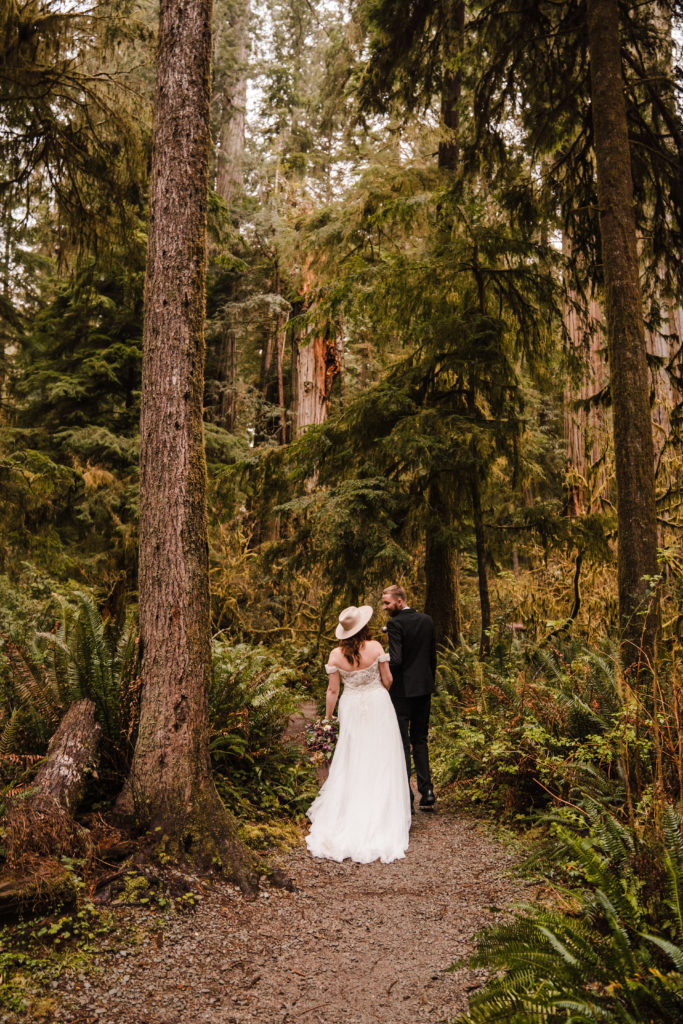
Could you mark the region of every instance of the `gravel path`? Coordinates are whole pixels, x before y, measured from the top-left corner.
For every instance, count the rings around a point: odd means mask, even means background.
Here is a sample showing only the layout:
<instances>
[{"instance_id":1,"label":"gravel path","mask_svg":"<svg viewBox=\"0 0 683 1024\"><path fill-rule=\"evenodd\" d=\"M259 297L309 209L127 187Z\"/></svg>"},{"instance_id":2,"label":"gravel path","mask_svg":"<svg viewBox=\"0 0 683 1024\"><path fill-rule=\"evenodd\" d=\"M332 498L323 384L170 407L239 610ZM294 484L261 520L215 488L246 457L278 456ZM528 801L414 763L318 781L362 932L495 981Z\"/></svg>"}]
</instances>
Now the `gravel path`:
<instances>
[{"instance_id":1,"label":"gravel path","mask_svg":"<svg viewBox=\"0 0 683 1024\"><path fill-rule=\"evenodd\" d=\"M136 949L102 953L100 971L61 982L52 1021L88 1024L333 1024L414 1024L419 1021L446 1022L467 1005L467 993L481 984L481 972L447 970L451 963L471 950L474 932L499 918L504 904L519 897L524 884L510 877L511 855L476 823L445 813L420 813L415 816L407 859L388 865L362 865L313 860L302 846L279 859L295 883L295 891L269 890L248 901L230 885L211 888L194 912L169 917L162 941L151 936Z\"/></svg>"}]
</instances>

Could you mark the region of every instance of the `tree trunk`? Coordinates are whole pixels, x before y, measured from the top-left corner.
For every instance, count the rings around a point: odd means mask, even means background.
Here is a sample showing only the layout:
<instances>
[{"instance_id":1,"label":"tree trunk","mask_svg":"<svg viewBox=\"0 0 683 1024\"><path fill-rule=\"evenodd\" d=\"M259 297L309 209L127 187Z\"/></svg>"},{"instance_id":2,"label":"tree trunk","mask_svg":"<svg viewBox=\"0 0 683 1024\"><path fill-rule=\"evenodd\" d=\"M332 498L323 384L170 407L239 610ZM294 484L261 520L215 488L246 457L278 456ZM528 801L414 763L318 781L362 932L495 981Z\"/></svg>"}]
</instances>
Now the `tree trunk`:
<instances>
[{"instance_id":1,"label":"tree trunk","mask_svg":"<svg viewBox=\"0 0 683 1024\"><path fill-rule=\"evenodd\" d=\"M476 548L481 617L480 660L490 654L490 639L491 611L487 572L487 552L485 534L481 504L480 483L476 467L472 470L471 483L471 491Z\"/></svg>"},{"instance_id":2,"label":"tree trunk","mask_svg":"<svg viewBox=\"0 0 683 1024\"><path fill-rule=\"evenodd\" d=\"M308 426L325 422L328 415L332 386L336 377L341 371L339 340L329 328L324 333L317 331L304 342L299 339L293 342L293 355L295 360L293 377L294 389L294 436L301 436Z\"/></svg>"},{"instance_id":3,"label":"tree trunk","mask_svg":"<svg viewBox=\"0 0 683 1024\"><path fill-rule=\"evenodd\" d=\"M224 327L222 355L218 378L220 389L218 408L218 421L225 430L232 432L236 427L237 397L236 387L237 381L237 357L236 334L232 323Z\"/></svg>"},{"instance_id":4,"label":"tree trunk","mask_svg":"<svg viewBox=\"0 0 683 1024\"><path fill-rule=\"evenodd\" d=\"M459 644L461 630L457 555L450 530L453 519L452 510L440 483L434 479L429 487L427 502L427 522L425 542L425 569L426 585L425 612L431 616L434 622L437 643L449 642Z\"/></svg>"},{"instance_id":5,"label":"tree trunk","mask_svg":"<svg viewBox=\"0 0 683 1024\"><path fill-rule=\"evenodd\" d=\"M217 49L221 51L227 42L228 54L221 53L222 63L229 64L220 84L220 93L216 98L221 105L219 136L219 144L217 149L216 192L230 204L240 193L244 184L244 164L247 82L247 59L248 55L250 7L249 0L232 0L217 26Z\"/></svg>"},{"instance_id":6,"label":"tree trunk","mask_svg":"<svg viewBox=\"0 0 683 1024\"><path fill-rule=\"evenodd\" d=\"M607 485L604 457L608 445L609 421L603 406L595 404L586 409L586 404L604 389L608 381L608 369L604 353L606 342L600 326L601 312L598 302L591 300L588 309L588 315L595 326L586 339L582 315L568 303L564 313L565 326L569 335L569 344L583 364L584 370L579 388L565 389L563 399L564 426L569 484L569 515L578 516L600 509L600 496L609 497L605 493ZM564 251L568 253L570 246L569 240L565 239Z\"/></svg>"},{"instance_id":7,"label":"tree trunk","mask_svg":"<svg viewBox=\"0 0 683 1024\"><path fill-rule=\"evenodd\" d=\"M277 344L277 368L278 390L278 401L280 412L279 440L281 445L287 444L287 413L285 403L284 376L284 353L286 337L286 325L288 321L288 317L283 314L278 314L278 321Z\"/></svg>"},{"instance_id":8,"label":"tree trunk","mask_svg":"<svg viewBox=\"0 0 683 1024\"><path fill-rule=\"evenodd\" d=\"M462 48L465 20L465 6L463 0L452 0L447 6L446 20L442 50L442 81L440 117L442 138L439 142L438 155L438 166L452 170L457 168L459 157L458 129L459 125L459 106L462 84L462 72L459 66L459 60Z\"/></svg>"},{"instance_id":9,"label":"tree trunk","mask_svg":"<svg viewBox=\"0 0 683 1024\"><path fill-rule=\"evenodd\" d=\"M658 571L653 445L647 368L629 146L619 38L619 9L617 0L588 0L587 11L591 80L591 95L606 298L605 304L608 339L617 489L619 613L623 640L622 656L625 667L632 668L653 657L658 617L650 580Z\"/></svg>"},{"instance_id":10,"label":"tree trunk","mask_svg":"<svg viewBox=\"0 0 683 1024\"><path fill-rule=\"evenodd\" d=\"M453 511L439 483L435 480L431 483L427 499L427 524L425 544L425 567L426 587L425 610L434 619L437 642L459 643L461 630L457 565L457 553L452 536ZM438 167L455 173L459 160L458 130L459 126L459 104L462 85L462 73L457 62L462 49L466 7L461 0L448 4L442 42L441 138L438 149Z\"/></svg>"},{"instance_id":11,"label":"tree trunk","mask_svg":"<svg viewBox=\"0 0 683 1024\"><path fill-rule=\"evenodd\" d=\"M102 730L95 720L95 707L91 700L80 700L68 709L50 742L46 760L38 771L29 796L11 802L8 807L5 839L7 863L11 867L19 866L32 856L45 857L58 857L87 851L87 831L74 821L73 815L82 795L86 771L93 762Z\"/></svg>"},{"instance_id":12,"label":"tree trunk","mask_svg":"<svg viewBox=\"0 0 683 1024\"><path fill-rule=\"evenodd\" d=\"M178 851L206 861L216 860L246 888L250 885L248 856L235 839L234 826L221 803L210 776L208 694L211 669L205 462L202 420L205 297L206 225L208 191L211 0L161 0L150 194L150 220L146 278L141 427L139 600L142 659L142 690L139 729L130 776L120 805L123 810L132 804L139 823L162 831Z\"/></svg>"}]
</instances>

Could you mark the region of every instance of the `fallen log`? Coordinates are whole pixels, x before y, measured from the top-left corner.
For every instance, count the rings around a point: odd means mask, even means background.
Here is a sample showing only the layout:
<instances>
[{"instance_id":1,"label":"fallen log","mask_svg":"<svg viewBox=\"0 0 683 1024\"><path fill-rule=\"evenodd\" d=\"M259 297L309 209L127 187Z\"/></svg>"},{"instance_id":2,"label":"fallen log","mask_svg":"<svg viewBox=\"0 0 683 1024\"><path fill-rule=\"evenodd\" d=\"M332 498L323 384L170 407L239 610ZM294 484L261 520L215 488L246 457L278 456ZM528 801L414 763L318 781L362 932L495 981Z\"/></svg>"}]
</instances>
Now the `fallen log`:
<instances>
[{"instance_id":1,"label":"fallen log","mask_svg":"<svg viewBox=\"0 0 683 1024\"><path fill-rule=\"evenodd\" d=\"M72 705L65 714L50 742L46 759L38 772L31 788L10 801L7 811L5 836L7 865L11 869L25 869L32 860L43 857L55 857L85 853L88 849L88 832L75 822L73 814L83 793L86 771L93 762L102 729L95 720L95 707L91 700L84 699Z\"/></svg>"},{"instance_id":2,"label":"fallen log","mask_svg":"<svg viewBox=\"0 0 683 1024\"><path fill-rule=\"evenodd\" d=\"M79 891L72 874L62 865L54 861L46 861L41 864L39 869L28 875L17 874L5 875L0 881L0 920L12 919L24 915L32 916L52 911L57 907L63 908L75 905Z\"/></svg>"}]
</instances>

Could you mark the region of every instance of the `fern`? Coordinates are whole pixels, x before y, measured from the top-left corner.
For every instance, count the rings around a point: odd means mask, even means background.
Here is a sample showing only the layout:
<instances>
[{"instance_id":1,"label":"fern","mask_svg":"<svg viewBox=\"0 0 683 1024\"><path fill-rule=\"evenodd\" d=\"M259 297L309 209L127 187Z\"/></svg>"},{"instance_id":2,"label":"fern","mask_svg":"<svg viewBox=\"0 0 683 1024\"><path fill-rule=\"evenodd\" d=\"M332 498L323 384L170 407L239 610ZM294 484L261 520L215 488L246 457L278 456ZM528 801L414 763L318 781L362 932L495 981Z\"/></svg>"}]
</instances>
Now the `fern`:
<instances>
[{"instance_id":1,"label":"fern","mask_svg":"<svg viewBox=\"0 0 683 1024\"><path fill-rule=\"evenodd\" d=\"M136 702L131 699L131 683L137 671L136 631L131 620L119 627L111 625L107 629L92 597L78 590L73 595L73 606L62 601L60 621L53 632L37 634L37 642L44 647L44 660L42 664L18 648L9 638L5 638L5 649L8 656L14 687L20 702L16 716L29 709L43 721L49 736L67 708L73 702L86 698L94 702L98 721L102 728L102 754L100 772L103 781L120 779L127 771L132 753L133 730L131 723L137 713ZM14 741L9 736L4 739L8 750Z\"/></svg>"},{"instance_id":2,"label":"fern","mask_svg":"<svg viewBox=\"0 0 683 1024\"><path fill-rule=\"evenodd\" d=\"M245 644L229 646L218 637L213 647L213 676L209 696L209 708L212 733L210 744L212 761L220 793L231 808L238 813L249 804L253 813L300 812L313 796L310 776L300 764L300 752L284 744L281 738L290 715L297 710L301 695L296 685L298 678L296 671L281 666L274 654L263 647L251 647Z\"/></svg>"},{"instance_id":3,"label":"fern","mask_svg":"<svg viewBox=\"0 0 683 1024\"><path fill-rule=\"evenodd\" d=\"M457 1018L458 1024L489 1024L497 1020L525 1024L589 1021L664 1024L683 1019L683 928L677 918L674 937L660 933L668 927L661 904L648 905L643 896L647 881L644 870L658 880L666 868L677 893L683 864L680 819L672 807L666 811L664 843L653 843L644 857L637 857L641 840L590 800L584 812L589 826L587 835L573 834L567 826L560 838L562 855L576 861L584 879L582 888L570 892L577 912L568 915L557 910L530 906L519 908L516 918L481 934L472 965L498 972L484 989L472 996L469 1012Z\"/></svg>"}]
</instances>

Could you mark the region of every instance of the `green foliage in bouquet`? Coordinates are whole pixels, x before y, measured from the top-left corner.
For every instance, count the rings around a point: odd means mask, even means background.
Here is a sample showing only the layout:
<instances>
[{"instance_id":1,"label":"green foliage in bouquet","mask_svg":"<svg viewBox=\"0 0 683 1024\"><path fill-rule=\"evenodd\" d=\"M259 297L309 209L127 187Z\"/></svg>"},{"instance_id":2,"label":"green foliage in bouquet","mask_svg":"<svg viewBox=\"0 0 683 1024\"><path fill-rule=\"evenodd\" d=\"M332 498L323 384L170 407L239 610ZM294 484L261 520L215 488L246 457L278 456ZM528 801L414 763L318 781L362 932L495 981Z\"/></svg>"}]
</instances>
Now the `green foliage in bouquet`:
<instances>
[{"instance_id":1,"label":"green foliage in bouquet","mask_svg":"<svg viewBox=\"0 0 683 1024\"><path fill-rule=\"evenodd\" d=\"M559 828L559 852L576 881L566 892L568 910L528 906L512 920L483 933L470 966L487 967L494 975L485 988L471 998L469 1012L456 1018L456 1024L488 1024L495 1021L510 1024L562 1024L569 1022L603 1022L607 1024L666 1024L683 1019L683 844L680 815L668 804L662 811L662 839L646 842L635 829L625 827L593 801L586 801L583 822Z\"/></svg>"},{"instance_id":2,"label":"green foliage in bouquet","mask_svg":"<svg viewBox=\"0 0 683 1024\"><path fill-rule=\"evenodd\" d=\"M315 765L322 765L329 763L332 759L339 735L339 720L333 717L332 719L321 718L309 723L306 728L306 745L309 752L311 762Z\"/></svg>"}]
</instances>

